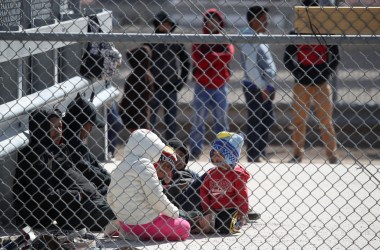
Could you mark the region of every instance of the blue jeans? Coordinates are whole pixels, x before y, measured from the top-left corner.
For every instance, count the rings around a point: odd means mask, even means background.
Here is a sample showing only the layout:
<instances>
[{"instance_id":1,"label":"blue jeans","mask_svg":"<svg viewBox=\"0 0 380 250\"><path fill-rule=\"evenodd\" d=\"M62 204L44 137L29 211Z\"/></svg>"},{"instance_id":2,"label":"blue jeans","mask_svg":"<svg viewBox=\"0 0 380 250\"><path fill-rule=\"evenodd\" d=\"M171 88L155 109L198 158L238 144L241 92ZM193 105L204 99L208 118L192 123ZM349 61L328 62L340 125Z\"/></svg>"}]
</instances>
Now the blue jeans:
<instances>
[{"instance_id":1,"label":"blue jeans","mask_svg":"<svg viewBox=\"0 0 380 250\"><path fill-rule=\"evenodd\" d=\"M116 102L113 102L111 107L107 111L107 121L109 126L108 131L108 152L110 152L113 156L115 153L117 144L119 143L121 139L120 140L119 134L120 132L123 128L123 124L122 122L116 106Z\"/></svg>"},{"instance_id":2,"label":"blue jeans","mask_svg":"<svg viewBox=\"0 0 380 250\"><path fill-rule=\"evenodd\" d=\"M205 123L210 111L214 121L214 132L215 134L219 132L224 131L229 129L227 118L227 110L228 106L227 97L227 88L226 83L223 87L216 89L208 89L196 83L194 90L193 110L194 114L192 119L193 123L192 129L190 135L190 140L191 154L196 157L197 157L202 153L204 141Z\"/></svg>"},{"instance_id":3,"label":"blue jeans","mask_svg":"<svg viewBox=\"0 0 380 250\"><path fill-rule=\"evenodd\" d=\"M157 125L157 114L160 107L162 106L164 111L164 117L165 129L164 131L165 137L164 137L167 141L176 137L177 127L177 122L176 118L177 114L177 92L174 90L169 93L160 89L155 92L150 104L152 111L150 121L153 129L155 129Z\"/></svg>"},{"instance_id":4,"label":"blue jeans","mask_svg":"<svg viewBox=\"0 0 380 250\"><path fill-rule=\"evenodd\" d=\"M246 127L246 132L247 138L246 142L247 148L247 156L248 160L253 160L261 156L265 156L266 154L265 150L268 144L269 130L274 123L273 108L273 103L272 98L274 91L271 93L271 97L268 101L264 102L261 95L261 91L259 89L243 87L243 91L245 95L247 106L247 115L248 115Z\"/></svg>"}]
</instances>

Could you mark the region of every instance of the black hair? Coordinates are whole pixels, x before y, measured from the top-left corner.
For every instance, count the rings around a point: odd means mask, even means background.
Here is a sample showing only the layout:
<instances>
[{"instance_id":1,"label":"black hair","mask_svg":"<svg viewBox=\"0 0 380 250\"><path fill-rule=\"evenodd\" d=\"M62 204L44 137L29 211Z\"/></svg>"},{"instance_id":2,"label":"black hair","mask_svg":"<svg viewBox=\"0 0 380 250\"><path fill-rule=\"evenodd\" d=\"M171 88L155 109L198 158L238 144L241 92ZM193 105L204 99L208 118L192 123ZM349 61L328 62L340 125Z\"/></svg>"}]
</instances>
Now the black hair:
<instances>
[{"instance_id":1,"label":"black hair","mask_svg":"<svg viewBox=\"0 0 380 250\"><path fill-rule=\"evenodd\" d=\"M253 19L257 19L260 15L264 13L268 13L269 11L270 10L266 7L258 6L252 6L254 7L250 7L247 13L247 20L249 24Z\"/></svg>"}]
</instances>

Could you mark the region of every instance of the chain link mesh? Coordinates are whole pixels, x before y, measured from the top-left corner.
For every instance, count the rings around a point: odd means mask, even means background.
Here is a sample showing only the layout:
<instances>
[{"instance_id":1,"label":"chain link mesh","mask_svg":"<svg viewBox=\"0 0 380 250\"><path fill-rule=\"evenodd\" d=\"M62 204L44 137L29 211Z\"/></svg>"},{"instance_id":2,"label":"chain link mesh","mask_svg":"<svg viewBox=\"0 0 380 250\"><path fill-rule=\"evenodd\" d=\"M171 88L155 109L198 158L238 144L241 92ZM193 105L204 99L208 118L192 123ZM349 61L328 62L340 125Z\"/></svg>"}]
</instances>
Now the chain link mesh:
<instances>
[{"instance_id":1,"label":"chain link mesh","mask_svg":"<svg viewBox=\"0 0 380 250\"><path fill-rule=\"evenodd\" d=\"M379 54L380 0L261 1L149 0L57 1L7 1L0 2L0 163L0 243L3 249L46 249L62 249L100 249L130 249L143 247L149 249L254 249L258 248L325 249L376 249L380 248L379 229L379 111ZM253 23L248 30L247 13L252 6L266 7L251 10ZM234 141L240 133L244 139L244 146ZM176 152L165 149L159 159L164 144L171 146ZM238 168L233 162L236 157L240 159Z\"/></svg>"}]
</instances>

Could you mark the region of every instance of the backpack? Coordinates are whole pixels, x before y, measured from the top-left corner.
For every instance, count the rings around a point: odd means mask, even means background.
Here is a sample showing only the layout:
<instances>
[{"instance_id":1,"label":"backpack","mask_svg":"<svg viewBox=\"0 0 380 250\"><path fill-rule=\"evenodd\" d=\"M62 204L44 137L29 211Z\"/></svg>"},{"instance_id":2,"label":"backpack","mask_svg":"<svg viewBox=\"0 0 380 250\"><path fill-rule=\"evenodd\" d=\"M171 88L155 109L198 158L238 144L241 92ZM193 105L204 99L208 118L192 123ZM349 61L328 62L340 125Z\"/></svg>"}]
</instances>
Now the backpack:
<instances>
[{"instance_id":1,"label":"backpack","mask_svg":"<svg viewBox=\"0 0 380 250\"><path fill-rule=\"evenodd\" d=\"M328 47L325 45L312 45L307 44L303 45L298 45L297 61L300 65L307 66L313 66L317 65L326 64L328 61Z\"/></svg>"},{"instance_id":2,"label":"backpack","mask_svg":"<svg viewBox=\"0 0 380 250\"><path fill-rule=\"evenodd\" d=\"M94 79L102 79L112 77L120 66L122 56L120 52L116 49L112 43L108 42L89 42L87 45L86 50L82 58L82 64L80 68L80 74L87 78ZM88 32L95 33L103 33L96 15L90 16L88 28Z\"/></svg>"}]
</instances>

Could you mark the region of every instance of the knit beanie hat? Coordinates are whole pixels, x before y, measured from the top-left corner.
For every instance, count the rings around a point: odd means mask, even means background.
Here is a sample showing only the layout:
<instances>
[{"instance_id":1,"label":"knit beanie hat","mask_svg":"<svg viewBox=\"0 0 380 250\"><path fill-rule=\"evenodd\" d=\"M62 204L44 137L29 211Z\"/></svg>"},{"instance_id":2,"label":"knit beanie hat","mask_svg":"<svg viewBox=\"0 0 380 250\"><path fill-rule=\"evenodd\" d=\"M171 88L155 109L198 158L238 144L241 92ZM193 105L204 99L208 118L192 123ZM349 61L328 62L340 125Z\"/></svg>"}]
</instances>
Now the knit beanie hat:
<instances>
[{"instance_id":1,"label":"knit beanie hat","mask_svg":"<svg viewBox=\"0 0 380 250\"><path fill-rule=\"evenodd\" d=\"M161 156L159 162L169 162L174 169L175 167L175 163L177 160L177 158L175 152L173 148L166 145L162 151Z\"/></svg>"},{"instance_id":2,"label":"knit beanie hat","mask_svg":"<svg viewBox=\"0 0 380 250\"><path fill-rule=\"evenodd\" d=\"M212 150L216 150L217 151L221 153L224 157L226 163L234 168L240 157L241 151L242 148L244 143L244 139L242 135L240 134L235 133L226 131L222 131L217 134L217 138L214 142L212 146ZM211 158L211 153L212 151L210 152L210 156Z\"/></svg>"}]
</instances>

